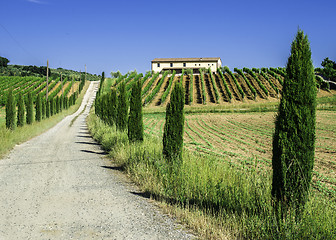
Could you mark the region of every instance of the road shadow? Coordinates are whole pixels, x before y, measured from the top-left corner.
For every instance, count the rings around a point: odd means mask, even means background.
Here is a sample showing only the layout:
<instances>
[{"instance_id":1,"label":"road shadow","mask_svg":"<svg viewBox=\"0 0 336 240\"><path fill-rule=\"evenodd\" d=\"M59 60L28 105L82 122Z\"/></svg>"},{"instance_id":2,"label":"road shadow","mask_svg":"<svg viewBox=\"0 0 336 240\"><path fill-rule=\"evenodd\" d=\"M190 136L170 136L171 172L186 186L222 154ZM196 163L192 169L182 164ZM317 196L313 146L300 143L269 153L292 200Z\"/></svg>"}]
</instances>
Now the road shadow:
<instances>
[{"instance_id":1,"label":"road shadow","mask_svg":"<svg viewBox=\"0 0 336 240\"><path fill-rule=\"evenodd\" d=\"M149 192L137 192L131 191L130 193L134 195L148 199L150 199L151 195Z\"/></svg>"},{"instance_id":2,"label":"road shadow","mask_svg":"<svg viewBox=\"0 0 336 240\"><path fill-rule=\"evenodd\" d=\"M118 171L122 171L125 169L121 166L101 166L102 168Z\"/></svg>"},{"instance_id":3,"label":"road shadow","mask_svg":"<svg viewBox=\"0 0 336 240\"><path fill-rule=\"evenodd\" d=\"M87 150L79 150L82 152L95 154L102 155L107 155L107 153L105 152L98 152Z\"/></svg>"},{"instance_id":4,"label":"road shadow","mask_svg":"<svg viewBox=\"0 0 336 240\"><path fill-rule=\"evenodd\" d=\"M93 138L89 135L78 135L75 137L84 138Z\"/></svg>"},{"instance_id":5,"label":"road shadow","mask_svg":"<svg viewBox=\"0 0 336 240\"><path fill-rule=\"evenodd\" d=\"M74 143L81 144L92 145L96 145L100 146L101 145L95 142L76 142Z\"/></svg>"}]
</instances>

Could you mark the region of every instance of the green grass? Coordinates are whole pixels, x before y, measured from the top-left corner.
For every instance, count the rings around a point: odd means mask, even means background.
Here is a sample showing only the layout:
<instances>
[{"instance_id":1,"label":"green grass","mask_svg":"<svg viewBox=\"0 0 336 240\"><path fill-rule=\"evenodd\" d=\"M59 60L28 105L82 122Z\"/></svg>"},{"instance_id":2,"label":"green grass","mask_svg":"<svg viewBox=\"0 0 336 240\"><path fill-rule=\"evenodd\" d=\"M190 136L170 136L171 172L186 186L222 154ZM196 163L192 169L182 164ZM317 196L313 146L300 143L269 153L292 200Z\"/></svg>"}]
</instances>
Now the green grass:
<instances>
[{"instance_id":1,"label":"green grass","mask_svg":"<svg viewBox=\"0 0 336 240\"><path fill-rule=\"evenodd\" d=\"M129 144L126 132L119 132L113 127L108 127L92 113L88 118L88 125L92 134L102 145L112 159L127 172L135 182L139 184L142 190L157 200L161 201L175 209L169 212L184 212L179 214L180 220L198 233L201 239L241 238L254 239L332 239L336 233L336 203L317 192L312 191L308 202L299 218L295 212L288 212L281 219L273 207L273 201L271 197L271 170L260 170L256 167L258 163L258 158L244 159L242 167L237 167L228 161L223 161L212 155L204 156L184 150L182 166L168 165L162 155L162 142L158 141L158 137L146 137L143 143Z\"/></svg>"},{"instance_id":2,"label":"green grass","mask_svg":"<svg viewBox=\"0 0 336 240\"><path fill-rule=\"evenodd\" d=\"M0 111L1 116L0 121L0 158L2 158L16 145L24 142L44 132L52 127L62 120L65 117L75 112L79 107L82 101L84 95L89 85L87 82L76 102L76 104L58 114L52 116L52 117L43 120L39 122L34 121L32 125L27 125L27 124L22 127L18 127L13 131L6 129L5 125L5 121L3 117L4 111L2 108Z\"/></svg>"}]
</instances>

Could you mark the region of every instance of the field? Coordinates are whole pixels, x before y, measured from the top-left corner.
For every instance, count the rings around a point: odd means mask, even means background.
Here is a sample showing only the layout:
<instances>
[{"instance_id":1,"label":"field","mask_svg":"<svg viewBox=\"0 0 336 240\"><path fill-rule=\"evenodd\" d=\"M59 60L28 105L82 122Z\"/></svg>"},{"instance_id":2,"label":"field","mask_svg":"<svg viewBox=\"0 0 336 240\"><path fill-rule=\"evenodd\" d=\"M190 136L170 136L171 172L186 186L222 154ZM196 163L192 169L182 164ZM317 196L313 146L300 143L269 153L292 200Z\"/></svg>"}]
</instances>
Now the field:
<instances>
[{"instance_id":1,"label":"field","mask_svg":"<svg viewBox=\"0 0 336 240\"><path fill-rule=\"evenodd\" d=\"M126 83L126 88L130 89L137 76L142 78L143 87L142 96L144 106L149 107L155 107L164 106L168 103L173 84L177 81L182 81L185 92L185 104L192 106L225 106L242 103L249 104L271 102L277 102L281 94L285 73L283 68L266 68L258 69L252 68L252 70L247 68L239 69L234 68L235 72L232 72L226 67L218 69L217 73L213 73L205 70L199 74L191 74L177 75L166 72L162 73L163 74L147 72L145 77L135 72L131 72L110 81L106 85L105 92L112 87L119 87L122 82ZM321 90L322 94L329 91Z\"/></svg>"},{"instance_id":2,"label":"field","mask_svg":"<svg viewBox=\"0 0 336 240\"><path fill-rule=\"evenodd\" d=\"M204 155L210 155L215 156L223 161L227 161L238 168L247 168L257 166L258 171L262 171L271 172L272 148L272 136L274 129L275 112L252 112L250 113L203 113L187 114L185 124L184 143L186 148ZM314 189L324 193L332 198L336 198L336 148L335 144L336 138L336 111L317 111L317 125L316 136L317 136L313 185ZM158 114L145 114L144 119L145 133L162 138L165 119L163 112Z\"/></svg>"},{"instance_id":3,"label":"field","mask_svg":"<svg viewBox=\"0 0 336 240\"><path fill-rule=\"evenodd\" d=\"M35 99L39 92L45 97L47 89L46 84L46 79L41 77L16 77L0 76L0 106L5 105L6 101L7 92L11 87L15 96L18 97L19 93L25 95L30 91ZM69 96L78 89L79 85L78 81L72 81L67 78L62 79L58 78L54 79L50 78L48 84L48 97L53 97L62 95L62 92L65 96Z\"/></svg>"}]
</instances>

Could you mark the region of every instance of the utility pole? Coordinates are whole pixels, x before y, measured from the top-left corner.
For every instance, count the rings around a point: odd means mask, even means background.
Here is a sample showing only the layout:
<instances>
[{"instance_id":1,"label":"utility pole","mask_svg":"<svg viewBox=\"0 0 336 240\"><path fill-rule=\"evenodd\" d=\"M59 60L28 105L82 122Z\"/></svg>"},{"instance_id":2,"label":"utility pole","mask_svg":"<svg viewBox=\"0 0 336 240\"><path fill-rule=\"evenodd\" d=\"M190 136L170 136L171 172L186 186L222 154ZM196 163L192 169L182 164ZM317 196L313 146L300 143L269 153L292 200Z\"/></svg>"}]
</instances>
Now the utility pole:
<instances>
[{"instance_id":1,"label":"utility pole","mask_svg":"<svg viewBox=\"0 0 336 240\"><path fill-rule=\"evenodd\" d=\"M46 101L48 101L48 76L49 66L49 62L47 59L47 76L46 74L47 78L46 76L47 83L46 94Z\"/></svg>"}]
</instances>

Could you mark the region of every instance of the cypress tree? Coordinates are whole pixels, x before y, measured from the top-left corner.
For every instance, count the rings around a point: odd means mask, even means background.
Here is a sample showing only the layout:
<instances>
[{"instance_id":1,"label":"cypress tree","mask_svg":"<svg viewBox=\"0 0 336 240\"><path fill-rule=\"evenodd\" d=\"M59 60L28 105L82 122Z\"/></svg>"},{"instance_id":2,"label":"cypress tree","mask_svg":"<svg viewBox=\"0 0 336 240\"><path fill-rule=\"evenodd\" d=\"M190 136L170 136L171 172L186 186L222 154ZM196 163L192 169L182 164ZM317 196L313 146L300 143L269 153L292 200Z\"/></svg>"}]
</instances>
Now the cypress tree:
<instances>
[{"instance_id":1,"label":"cypress tree","mask_svg":"<svg viewBox=\"0 0 336 240\"><path fill-rule=\"evenodd\" d=\"M46 102L45 101L46 105L46 118L49 118L50 116L50 102L47 100L45 100Z\"/></svg>"},{"instance_id":2,"label":"cypress tree","mask_svg":"<svg viewBox=\"0 0 336 240\"><path fill-rule=\"evenodd\" d=\"M109 120L109 98L108 94L103 94L102 96L101 94L102 112L102 118L105 123L108 124Z\"/></svg>"},{"instance_id":3,"label":"cypress tree","mask_svg":"<svg viewBox=\"0 0 336 240\"><path fill-rule=\"evenodd\" d=\"M63 108L63 96L60 96L59 99L59 112L62 112Z\"/></svg>"},{"instance_id":4,"label":"cypress tree","mask_svg":"<svg viewBox=\"0 0 336 240\"><path fill-rule=\"evenodd\" d=\"M44 97L42 99L42 119L45 119L46 117L46 101Z\"/></svg>"},{"instance_id":5,"label":"cypress tree","mask_svg":"<svg viewBox=\"0 0 336 240\"><path fill-rule=\"evenodd\" d=\"M117 103L118 101L117 114L117 128L121 131L122 131L126 130L127 126L128 114L128 106L126 89L124 81L120 86L118 98Z\"/></svg>"},{"instance_id":6,"label":"cypress tree","mask_svg":"<svg viewBox=\"0 0 336 240\"><path fill-rule=\"evenodd\" d=\"M55 111L57 115L60 111L60 100L58 95L55 100L55 104L56 108Z\"/></svg>"},{"instance_id":7,"label":"cypress tree","mask_svg":"<svg viewBox=\"0 0 336 240\"><path fill-rule=\"evenodd\" d=\"M131 94L130 103L130 112L128 122L128 137L130 142L139 141L143 141L144 130L143 127L143 121L141 92L142 88L140 79L139 78L135 84L133 85Z\"/></svg>"},{"instance_id":8,"label":"cypress tree","mask_svg":"<svg viewBox=\"0 0 336 240\"><path fill-rule=\"evenodd\" d=\"M292 43L291 48L291 54L288 60L286 69L287 73L285 77L282 95L275 123L275 132L273 138L273 150L272 165L273 171L272 194L279 204L281 202L283 207L294 207L301 209L306 202L312 177L312 172L314 164L315 140L316 108L316 96L317 92L314 74L314 68L312 63L310 45L308 39L301 30L298 30L296 37Z\"/></svg>"},{"instance_id":9,"label":"cypress tree","mask_svg":"<svg viewBox=\"0 0 336 240\"><path fill-rule=\"evenodd\" d=\"M51 98L49 99L50 111L50 116L53 116L54 114L54 102L53 98Z\"/></svg>"},{"instance_id":10,"label":"cypress tree","mask_svg":"<svg viewBox=\"0 0 336 240\"><path fill-rule=\"evenodd\" d=\"M19 94L18 105L18 109L17 122L17 126L23 126L25 121L25 106L24 99L22 93Z\"/></svg>"},{"instance_id":11,"label":"cypress tree","mask_svg":"<svg viewBox=\"0 0 336 240\"><path fill-rule=\"evenodd\" d=\"M184 106L185 102L184 90L181 82L176 82L173 89L171 94L170 101L166 107L166 119L164 128L163 141L163 154L168 161L172 162L174 157L177 160L182 160L183 141L184 123Z\"/></svg>"},{"instance_id":12,"label":"cypress tree","mask_svg":"<svg viewBox=\"0 0 336 240\"><path fill-rule=\"evenodd\" d=\"M105 78L105 74L106 73L102 72L102 78L101 79L99 88L98 93L99 96L102 94L103 86Z\"/></svg>"},{"instance_id":13,"label":"cypress tree","mask_svg":"<svg viewBox=\"0 0 336 240\"><path fill-rule=\"evenodd\" d=\"M66 95L65 100L65 106L67 110L69 107L69 99Z\"/></svg>"},{"instance_id":14,"label":"cypress tree","mask_svg":"<svg viewBox=\"0 0 336 240\"><path fill-rule=\"evenodd\" d=\"M38 122L42 120L42 107L41 96L39 93L36 99L35 110L35 121L39 121Z\"/></svg>"},{"instance_id":15,"label":"cypress tree","mask_svg":"<svg viewBox=\"0 0 336 240\"><path fill-rule=\"evenodd\" d=\"M10 89L7 96L6 109L6 128L9 129L14 130L16 126L15 122L16 112L15 100L13 94L12 89Z\"/></svg>"},{"instance_id":16,"label":"cypress tree","mask_svg":"<svg viewBox=\"0 0 336 240\"><path fill-rule=\"evenodd\" d=\"M29 92L28 95L27 99L26 112L26 123L28 124L32 124L33 122L33 113L34 111L33 100L31 92Z\"/></svg>"},{"instance_id":17,"label":"cypress tree","mask_svg":"<svg viewBox=\"0 0 336 240\"><path fill-rule=\"evenodd\" d=\"M109 108L110 112L110 116L109 123L111 126L116 124L117 116L117 105L118 107L117 98L117 92L115 88L113 88L110 95L110 104Z\"/></svg>"},{"instance_id":18,"label":"cypress tree","mask_svg":"<svg viewBox=\"0 0 336 240\"><path fill-rule=\"evenodd\" d=\"M101 105L100 101L100 97L97 93L95 101L95 114L99 117L101 118L101 112L100 110L101 108L100 103Z\"/></svg>"}]
</instances>

